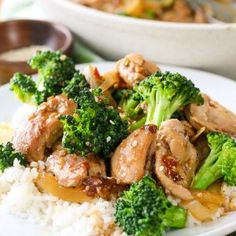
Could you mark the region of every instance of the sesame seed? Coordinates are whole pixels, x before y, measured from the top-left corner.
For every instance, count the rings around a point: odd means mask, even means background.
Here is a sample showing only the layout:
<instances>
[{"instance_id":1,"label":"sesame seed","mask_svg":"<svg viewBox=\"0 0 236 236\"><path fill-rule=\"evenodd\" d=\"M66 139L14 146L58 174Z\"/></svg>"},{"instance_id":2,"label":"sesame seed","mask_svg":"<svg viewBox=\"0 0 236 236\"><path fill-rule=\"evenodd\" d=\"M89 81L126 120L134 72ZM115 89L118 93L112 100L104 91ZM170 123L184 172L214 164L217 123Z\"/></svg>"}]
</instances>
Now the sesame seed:
<instances>
[{"instance_id":1,"label":"sesame seed","mask_svg":"<svg viewBox=\"0 0 236 236\"><path fill-rule=\"evenodd\" d=\"M125 59L124 64L126 67L129 66L130 62L129 59Z\"/></svg>"},{"instance_id":2,"label":"sesame seed","mask_svg":"<svg viewBox=\"0 0 236 236\"><path fill-rule=\"evenodd\" d=\"M159 169L159 171L163 171L164 170L164 166L160 166Z\"/></svg>"},{"instance_id":3,"label":"sesame seed","mask_svg":"<svg viewBox=\"0 0 236 236\"><path fill-rule=\"evenodd\" d=\"M116 124L111 120L108 121L113 125Z\"/></svg>"},{"instance_id":4,"label":"sesame seed","mask_svg":"<svg viewBox=\"0 0 236 236\"><path fill-rule=\"evenodd\" d=\"M132 142L132 146L135 147L137 146L137 140L135 140Z\"/></svg>"},{"instance_id":5,"label":"sesame seed","mask_svg":"<svg viewBox=\"0 0 236 236\"><path fill-rule=\"evenodd\" d=\"M61 61L64 61L66 59L66 55L61 55L60 58Z\"/></svg>"},{"instance_id":6,"label":"sesame seed","mask_svg":"<svg viewBox=\"0 0 236 236\"><path fill-rule=\"evenodd\" d=\"M106 141L107 143L111 141L111 137L109 135L106 139Z\"/></svg>"}]
</instances>

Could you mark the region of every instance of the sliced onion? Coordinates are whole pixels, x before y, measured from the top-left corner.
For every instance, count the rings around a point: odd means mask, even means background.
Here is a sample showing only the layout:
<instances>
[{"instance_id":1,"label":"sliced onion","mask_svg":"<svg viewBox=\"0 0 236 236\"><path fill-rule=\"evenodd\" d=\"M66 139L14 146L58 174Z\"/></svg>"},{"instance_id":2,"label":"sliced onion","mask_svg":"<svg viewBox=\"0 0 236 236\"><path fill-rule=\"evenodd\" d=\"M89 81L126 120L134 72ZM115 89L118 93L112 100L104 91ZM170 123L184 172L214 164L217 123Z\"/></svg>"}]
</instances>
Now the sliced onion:
<instances>
[{"instance_id":1,"label":"sliced onion","mask_svg":"<svg viewBox=\"0 0 236 236\"><path fill-rule=\"evenodd\" d=\"M222 187L222 181L218 181L213 184L209 186L208 191L214 194L218 194L222 195L221 189Z\"/></svg>"},{"instance_id":2,"label":"sliced onion","mask_svg":"<svg viewBox=\"0 0 236 236\"><path fill-rule=\"evenodd\" d=\"M192 194L194 198L194 200L188 201L183 201L182 204L185 208L189 210L189 211L192 215L194 217L198 220L203 221L208 221L212 220L214 216L218 209L224 206L225 200L225 199L220 192L219 187L220 186L216 185L212 187L211 191L207 190L203 191L191 191Z\"/></svg>"},{"instance_id":3,"label":"sliced onion","mask_svg":"<svg viewBox=\"0 0 236 236\"><path fill-rule=\"evenodd\" d=\"M82 187L64 187L58 184L56 178L52 175L48 173L42 172L44 173L40 173L35 181L36 186L38 187L39 191L46 193L48 193L65 201L80 203L91 201L93 198L88 196Z\"/></svg>"},{"instance_id":4,"label":"sliced onion","mask_svg":"<svg viewBox=\"0 0 236 236\"><path fill-rule=\"evenodd\" d=\"M206 128L204 127L203 127L202 128L198 130L196 134L191 138L191 142L195 142L200 136L201 134L205 132Z\"/></svg>"},{"instance_id":5,"label":"sliced onion","mask_svg":"<svg viewBox=\"0 0 236 236\"><path fill-rule=\"evenodd\" d=\"M220 207L224 205L225 199L221 194L215 194L208 191L191 191L192 195L199 201L203 204L208 204L209 202L209 204L213 203L214 204L219 206L217 207Z\"/></svg>"},{"instance_id":6,"label":"sliced onion","mask_svg":"<svg viewBox=\"0 0 236 236\"><path fill-rule=\"evenodd\" d=\"M86 79L90 85L91 89L99 87L103 81L101 76L100 76L99 72L97 68L90 65L87 68L86 66L85 73L84 71L86 78Z\"/></svg>"},{"instance_id":7,"label":"sliced onion","mask_svg":"<svg viewBox=\"0 0 236 236\"><path fill-rule=\"evenodd\" d=\"M100 85L100 89L101 88L103 92L106 91L114 85L119 83L120 78L119 77L116 71L111 71L103 75L104 82Z\"/></svg>"},{"instance_id":8,"label":"sliced onion","mask_svg":"<svg viewBox=\"0 0 236 236\"><path fill-rule=\"evenodd\" d=\"M187 209L188 209L192 216L198 220L203 222L208 221L210 221L216 212L218 208L217 206L215 209L210 209L205 206L198 201L197 200L193 200L193 201L183 203L183 206Z\"/></svg>"}]
</instances>

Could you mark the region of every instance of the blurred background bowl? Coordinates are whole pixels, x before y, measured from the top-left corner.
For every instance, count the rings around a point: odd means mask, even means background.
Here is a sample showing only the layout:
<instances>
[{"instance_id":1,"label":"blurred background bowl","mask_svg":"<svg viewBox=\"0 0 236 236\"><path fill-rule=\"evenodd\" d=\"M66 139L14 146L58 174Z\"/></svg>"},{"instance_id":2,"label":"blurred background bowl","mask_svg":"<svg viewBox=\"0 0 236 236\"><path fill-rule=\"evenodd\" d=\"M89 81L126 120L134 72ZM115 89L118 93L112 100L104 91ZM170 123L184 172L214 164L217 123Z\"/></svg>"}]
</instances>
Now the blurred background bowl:
<instances>
[{"instance_id":1,"label":"blurred background bowl","mask_svg":"<svg viewBox=\"0 0 236 236\"><path fill-rule=\"evenodd\" d=\"M70 54L72 49L73 38L71 32L64 26L60 24L56 24L45 21L31 20L12 20L10 21L5 21L0 23L0 54L7 52L11 50L23 48L34 45L41 45L54 50L59 50L66 54ZM34 72L28 65L27 61L23 61L5 60L0 59L0 85L1 85L9 81L9 80L15 72L20 72L30 74Z\"/></svg>"},{"instance_id":2,"label":"blurred background bowl","mask_svg":"<svg viewBox=\"0 0 236 236\"><path fill-rule=\"evenodd\" d=\"M107 59L113 60L121 57L131 52L137 52L141 53L150 59L159 63L189 67L201 69L217 73L236 79L236 24L201 24L179 23L171 23L148 20L138 19L110 14L82 6L74 3L68 0L38 0L38 2L49 19L55 20L62 22L78 35L93 49L99 53Z\"/></svg>"}]
</instances>

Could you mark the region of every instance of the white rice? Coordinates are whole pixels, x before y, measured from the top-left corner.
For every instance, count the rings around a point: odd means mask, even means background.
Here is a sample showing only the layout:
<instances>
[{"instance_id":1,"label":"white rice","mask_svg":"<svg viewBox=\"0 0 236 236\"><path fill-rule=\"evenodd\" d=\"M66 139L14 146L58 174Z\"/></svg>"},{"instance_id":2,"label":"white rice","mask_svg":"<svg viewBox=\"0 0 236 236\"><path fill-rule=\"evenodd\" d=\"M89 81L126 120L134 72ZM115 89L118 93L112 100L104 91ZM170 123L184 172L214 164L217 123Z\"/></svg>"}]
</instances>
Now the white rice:
<instances>
[{"instance_id":1,"label":"white rice","mask_svg":"<svg viewBox=\"0 0 236 236\"><path fill-rule=\"evenodd\" d=\"M114 214L115 210L113 202L106 201L102 199L96 199L89 203L77 204L60 200L57 198L47 194L40 193L34 183L34 179L37 178L38 173L36 168L42 164L40 163L32 163L31 168L26 168L20 165L16 159L13 167L6 169L4 173L0 173L0 209L11 214L24 218L42 227L42 228L61 235L72 236L104 236L108 235L119 236L126 236L114 223ZM14 129L31 114L35 111L35 107L27 105L22 105L16 111L11 121L11 125Z\"/></svg>"},{"instance_id":2,"label":"white rice","mask_svg":"<svg viewBox=\"0 0 236 236\"><path fill-rule=\"evenodd\" d=\"M18 161L14 161L14 166L4 171L4 173L0 174L0 209L10 213L30 220L44 228L53 232L60 232L61 235L95 236L110 235L118 236L119 235L126 236L114 223L114 203L101 199L97 199L89 203L78 204L74 203L65 202L47 194L43 194L39 192L33 181L37 177L38 173L35 168L26 168L18 164Z\"/></svg>"},{"instance_id":3,"label":"white rice","mask_svg":"<svg viewBox=\"0 0 236 236\"><path fill-rule=\"evenodd\" d=\"M25 120L26 120L29 115L30 115L35 111L36 107L28 105L29 104L25 104L21 106L17 108L17 109L12 118L11 122L11 126L14 128L16 128L21 123Z\"/></svg>"},{"instance_id":4,"label":"white rice","mask_svg":"<svg viewBox=\"0 0 236 236\"><path fill-rule=\"evenodd\" d=\"M221 191L225 198L225 205L226 209L231 210L236 210L236 186L230 186L225 183L223 183L221 190Z\"/></svg>"},{"instance_id":5,"label":"white rice","mask_svg":"<svg viewBox=\"0 0 236 236\"><path fill-rule=\"evenodd\" d=\"M198 220L194 217L192 215L189 211L188 213L188 216L186 226L189 227L193 227L198 226L202 224L202 222Z\"/></svg>"}]
</instances>

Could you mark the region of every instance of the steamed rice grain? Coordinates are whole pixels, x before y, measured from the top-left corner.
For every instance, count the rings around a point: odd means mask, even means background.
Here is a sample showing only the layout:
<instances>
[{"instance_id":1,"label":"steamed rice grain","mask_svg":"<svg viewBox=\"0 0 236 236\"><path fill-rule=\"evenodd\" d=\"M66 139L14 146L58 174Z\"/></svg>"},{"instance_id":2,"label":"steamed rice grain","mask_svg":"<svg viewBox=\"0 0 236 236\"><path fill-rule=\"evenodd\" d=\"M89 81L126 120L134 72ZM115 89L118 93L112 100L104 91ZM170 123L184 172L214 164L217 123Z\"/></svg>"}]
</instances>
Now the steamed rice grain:
<instances>
[{"instance_id":1,"label":"steamed rice grain","mask_svg":"<svg viewBox=\"0 0 236 236\"><path fill-rule=\"evenodd\" d=\"M40 225L49 229L53 232L60 232L61 235L67 235L92 236L113 235L117 236L120 235L126 236L123 232L114 225L114 203L100 199L96 199L92 202L80 204L65 202L47 194L40 193L34 184L34 180L38 174L37 169L33 168L26 168L20 165L16 159L13 167L6 169L4 173L0 174L0 209L4 210L12 214L29 219L30 221Z\"/></svg>"}]
</instances>

